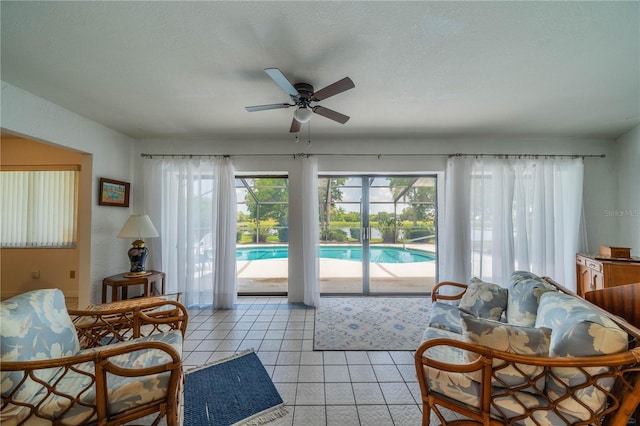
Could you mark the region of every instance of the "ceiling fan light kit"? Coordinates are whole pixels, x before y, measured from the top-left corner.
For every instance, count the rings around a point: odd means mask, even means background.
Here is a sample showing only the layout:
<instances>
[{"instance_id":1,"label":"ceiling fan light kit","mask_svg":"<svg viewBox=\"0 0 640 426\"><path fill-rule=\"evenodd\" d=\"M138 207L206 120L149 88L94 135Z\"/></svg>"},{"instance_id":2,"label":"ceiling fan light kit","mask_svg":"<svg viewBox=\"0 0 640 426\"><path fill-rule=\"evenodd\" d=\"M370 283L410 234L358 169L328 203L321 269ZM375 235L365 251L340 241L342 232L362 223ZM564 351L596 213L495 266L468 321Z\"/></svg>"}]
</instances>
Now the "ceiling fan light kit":
<instances>
[{"instance_id":1,"label":"ceiling fan light kit","mask_svg":"<svg viewBox=\"0 0 640 426\"><path fill-rule=\"evenodd\" d=\"M317 102L339 94L356 86L348 76L316 92L311 84L305 83L296 83L294 86L278 68L268 68L264 70L291 98L292 104L285 103L251 106L244 107L249 112L264 111L264 110L288 108L295 105L298 108L294 111L294 115L290 129L290 133L296 133L300 131L301 124L309 122L314 112L320 115L342 124L346 123L350 117L319 105L311 105L312 102Z\"/></svg>"},{"instance_id":2,"label":"ceiling fan light kit","mask_svg":"<svg viewBox=\"0 0 640 426\"><path fill-rule=\"evenodd\" d=\"M294 117L297 121L301 123L305 123L311 120L313 112L314 111L310 108L304 107L299 107L294 113Z\"/></svg>"}]
</instances>

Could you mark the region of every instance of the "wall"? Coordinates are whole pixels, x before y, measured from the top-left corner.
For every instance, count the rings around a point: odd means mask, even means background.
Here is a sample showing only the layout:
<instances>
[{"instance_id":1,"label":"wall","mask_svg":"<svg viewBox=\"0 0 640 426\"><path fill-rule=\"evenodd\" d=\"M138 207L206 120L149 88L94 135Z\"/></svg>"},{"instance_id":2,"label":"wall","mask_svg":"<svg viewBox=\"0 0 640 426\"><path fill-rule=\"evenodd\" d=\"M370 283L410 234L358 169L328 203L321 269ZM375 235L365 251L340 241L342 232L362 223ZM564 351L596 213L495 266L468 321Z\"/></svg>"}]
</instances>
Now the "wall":
<instances>
[{"instance_id":1,"label":"wall","mask_svg":"<svg viewBox=\"0 0 640 426\"><path fill-rule=\"evenodd\" d=\"M100 301L102 278L128 270L129 263L126 253L131 242L115 237L131 212L131 208L97 206L98 180L103 177L132 182L132 193L137 189L133 180L133 140L128 137L34 95L2 81L1 86L1 106L0 127L16 135L83 153L83 170L89 172L85 184L81 184L79 220L79 237L78 302L80 306Z\"/></svg>"},{"instance_id":2,"label":"wall","mask_svg":"<svg viewBox=\"0 0 640 426\"><path fill-rule=\"evenodd\" d=\"M40 288L60 288L67 297L78 297L78 277L70 278L70 270L78 271L80 254L77 248L54 249L34 248L1 249L0 266L1 297L6 298L23 292ZM52 165L61 164L81 166L83 155L75 152L3 134L0 148L1 154L0 159L2 166L13 165L19 166L34 165ZM40 277L35 279L31 276L31 271L38 271ZM82 169L80 179L82 180Z\"/></svg>"},{"instance_id":3,"label":"wall","mask_svg":"<svg viewBox=\"0 0 640 426\"><path fill-rule=\"evenodd\" d=\"M143 140L136 143L136 169L141 169L141 153L154 154L227 154L234 156L233 162L237 172L283 172L289 174L290 203L289 224L290 229L289 298L291 302L301 302L302 292L299 285L302 281L300 251L302 226L299 219L302 209L300 203L301 159L294 159L293 153L318 153L319 173L339 172L370 173L395 172L400 173L437 173L442 175L448 154L453 153L589 154L596 155L605 154L606 158L585 158L585 218L590 250L617 236L617 229L614 223L601 215L602 205L614 205L617 198L616 192L609 189L616 184L616 143L610 140L570 139L515 139L511 138L473 139L406 139L389 141L373 137L353 140L325 140L314 138L311 148L302 142L296 144L290 136L279 140L191 140L187 141ZM266 156L260 156L255 154L271 154Z\"/></svg>"},{"instance_id":4,"label":"wall","mask_svg":"<svg viewBox=\"0 0 640 426\"><path fill-rule=\"evenodd\" d=\"M605 210L603 214L607 221L615 222L618 229L618 239L614 242L616 246L630 247L634 256L640 257L640 189L639 185L640 179L640 125L617 140L618 150L616 164L618 171L617 191L618 197L617 202L609 209Z\"/></svg>"}]
</instances>

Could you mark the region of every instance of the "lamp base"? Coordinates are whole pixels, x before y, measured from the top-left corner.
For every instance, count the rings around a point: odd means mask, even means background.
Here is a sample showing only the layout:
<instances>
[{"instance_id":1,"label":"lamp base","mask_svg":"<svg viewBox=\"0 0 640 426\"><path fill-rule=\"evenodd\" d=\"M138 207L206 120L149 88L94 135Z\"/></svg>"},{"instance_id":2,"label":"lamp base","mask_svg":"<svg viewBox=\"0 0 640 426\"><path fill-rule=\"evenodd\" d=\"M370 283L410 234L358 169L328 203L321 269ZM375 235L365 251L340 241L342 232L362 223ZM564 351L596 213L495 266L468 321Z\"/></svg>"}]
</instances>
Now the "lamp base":
<instances>
[{"instance_id":1,"label":"lamp base","mask_svg":"<svg viewBox=\"0 0 640 426\"><path fill-rule=\"evenodd\" d=\"M123 277L128 278L142 277L145 276L150 275L153 273L149 271L142 271L140 272L130 272L123 275Z\"/></svg>"},{"instance_id":2,"label":"lamp base","mask_svg":"<svg viewBox=\"0 0 640 426\"><path fill-rule=\"evenodd\" d=\"M128 255L130 260L130 271L128 275L131 277L143 276L146 275L145 265L149 250L144 246L144 242L141 240L136 240L128 251Z\"/></svg>"}]
</instances>

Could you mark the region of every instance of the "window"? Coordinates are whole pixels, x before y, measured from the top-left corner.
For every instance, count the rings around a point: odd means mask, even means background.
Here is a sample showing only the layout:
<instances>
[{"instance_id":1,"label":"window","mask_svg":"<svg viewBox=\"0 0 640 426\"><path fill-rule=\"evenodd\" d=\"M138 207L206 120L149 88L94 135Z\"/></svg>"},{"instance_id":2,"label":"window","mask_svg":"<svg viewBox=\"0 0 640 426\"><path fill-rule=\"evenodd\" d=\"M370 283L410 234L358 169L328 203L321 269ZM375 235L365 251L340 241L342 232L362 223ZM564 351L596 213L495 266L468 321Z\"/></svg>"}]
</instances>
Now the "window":
<instances>
[{"instance_id":1,"label":"window","mask_svg":"<svg viewBox=\"0 0 640 426\"><path fill-rule=\"evenodd\" d=\"M3 248L20 247L75 247L77 236L77 213L78 171L76 166L64 170L3 170L0 174L0 207L1 223L0 243Z\"/></svg>"}]
</instances>

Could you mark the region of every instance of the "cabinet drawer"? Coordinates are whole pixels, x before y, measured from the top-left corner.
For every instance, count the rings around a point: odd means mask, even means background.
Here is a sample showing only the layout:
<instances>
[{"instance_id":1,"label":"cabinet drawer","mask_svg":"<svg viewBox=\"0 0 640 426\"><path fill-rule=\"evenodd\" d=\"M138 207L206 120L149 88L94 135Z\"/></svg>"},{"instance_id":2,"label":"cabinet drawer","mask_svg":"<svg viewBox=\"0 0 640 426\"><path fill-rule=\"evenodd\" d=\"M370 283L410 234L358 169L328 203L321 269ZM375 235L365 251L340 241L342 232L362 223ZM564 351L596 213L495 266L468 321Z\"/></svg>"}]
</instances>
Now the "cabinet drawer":
<instances>
[{"instance_id":1,"label":"cabinet drawer","mask_svg":"<svg viewBox=\"0 0 640 426\"><path fill-rule=\"evenodd\" d=\"M586 264L587 267L596 271L601 272L603 271L603 268L602 263L589 260L588 261L587 259Z\"/></svg>"},{"instance_id":2,"label":"cabinet drawer","mask_svg":"<svg viewBox=\"0 0 640 426\"><path fill-rule=\"evenodd\" d=\"M581 256L577 256L576 259L576 263L579 265L587 266L586 265L587 260L583 257Z\"/></svg>"}]
</instances>

